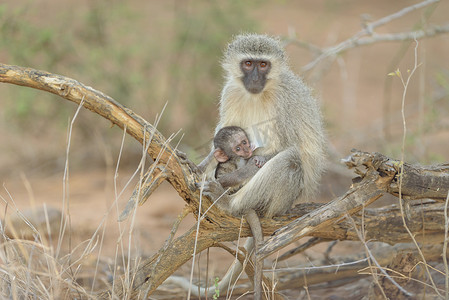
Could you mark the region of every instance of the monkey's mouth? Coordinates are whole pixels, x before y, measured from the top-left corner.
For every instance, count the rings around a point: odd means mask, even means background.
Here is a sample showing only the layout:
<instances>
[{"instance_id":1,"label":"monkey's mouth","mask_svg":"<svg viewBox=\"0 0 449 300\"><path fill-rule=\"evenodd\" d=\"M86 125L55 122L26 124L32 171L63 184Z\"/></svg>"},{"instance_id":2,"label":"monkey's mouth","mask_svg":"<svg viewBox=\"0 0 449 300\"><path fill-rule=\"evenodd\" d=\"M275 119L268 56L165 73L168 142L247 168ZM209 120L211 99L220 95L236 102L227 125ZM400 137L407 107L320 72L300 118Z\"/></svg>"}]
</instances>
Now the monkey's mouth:
<instances>
[{"instance_id":1,"label":"monkey's mouth","mask_svg":"<svg viewBox=\"0 0 449 300\"><path fill-rule=\"evenodd\" d=\"M249 86L246 88L248 92L250 92L252 94L258 94L262 92L263 91L263 87L260 87L259 85L255 85L253 86Z\"/></svg>"},{"instance_id":2,"label":"monkey's mouth","mask_svg":"<svg viewBox=\"0 0 449 300\"><path fill-rule=\"evenodd\" d=\"M257 94L261 93L264 89L266 84L266 79L252 80L248 78L243 77L242 80L243 83L245 88L249 93L253 94Z\"/></svg>"}]
</instances>

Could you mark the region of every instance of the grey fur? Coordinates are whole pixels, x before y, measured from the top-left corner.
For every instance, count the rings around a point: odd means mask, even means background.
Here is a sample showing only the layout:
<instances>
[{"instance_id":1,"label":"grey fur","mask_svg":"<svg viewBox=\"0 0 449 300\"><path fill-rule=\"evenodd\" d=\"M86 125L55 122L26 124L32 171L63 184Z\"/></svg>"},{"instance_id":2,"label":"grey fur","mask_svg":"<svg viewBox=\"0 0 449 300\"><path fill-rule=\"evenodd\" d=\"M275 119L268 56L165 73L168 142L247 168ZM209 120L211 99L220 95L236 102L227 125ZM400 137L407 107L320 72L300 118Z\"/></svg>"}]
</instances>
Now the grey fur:
<instances>
[{"instance_id":1,"label":"grey fur","mask_svg":"<svg viewBox=\"0 0 449 300\"><path fill-rule=\"evenodd\" d=\"M216 168L215 177L224 189L229 187L228 194L232 194L239 190L246 182L256 174L259 169L254 160L254 158L245 159L244 157L240 157L237 153L234 153L233 148L232 141L241 137L247 138L247 134L242 128L235 126L228 126L220 129L213 139L215 150L219 149L225 153L228 158L228 160L224 162L219 162ZM250 147L249 143L247 147Z\"/></svg>"},{"instance_id":2,"label":"grey fur","mask_svg":"<svg viewBox=\"0 0 449 300\"><path fill-rule=\"evenodd\" d=\"M294 74L289 68L283 47L278 39L266 35L244 34L236 37L228 46L221 64L226 72L226 82L222 92L220 103L220 119L215 132L226 126L239 126L245 130L251 142L260 147L252 154L271 158L239 191L232 195L225 195L222 187L213 177L216 165L212 151L198 167L209 175L210 181L206 183L204 193L215 199L221 197L219 207L236 216L246 215L255 237L260 234L256 233L259 221L256 214L267 217L286 213L296 200L310 200L316 192L325 163L325 141L321 114L319 107L310 90L303 82L301 78ZM270 60L271 68L267 75L265 88L258 94L251 93L246 89L240 67L242 60ZM262 269L261 262L256 259L255 299L261 299L261 287ZM225 278L230 278L228 273Z\"/></svg>"},{"instance_id":3,"label":"grey fur","mask_svg":"<svg viewBox=\"0 0 449 300\"><path fill-rule=\"evenodd\" d=\"M321 115L319 107L310 90L297 75L292 72L288 66L284 52L279 40L265 35L247 34L238 36L229 45L224 56L223 67L226 72L226 83L223 89L220 104L220 120L215 131L223 127L232 125L244 128L251 141L260 140L263 147L256 150L256 155L274 155L246 185L229 199L230 211L235 215L243 215L247 209L253 208L260 214L268 217L285 213L296 200L306 200L311 198L317 189L324 166L325 157L324 152L325 142ZM241 79L240 61L246 58L269 58L272 65L265 89L259 94L251 94L245 89Z\"/></svg>"}]
</instances>

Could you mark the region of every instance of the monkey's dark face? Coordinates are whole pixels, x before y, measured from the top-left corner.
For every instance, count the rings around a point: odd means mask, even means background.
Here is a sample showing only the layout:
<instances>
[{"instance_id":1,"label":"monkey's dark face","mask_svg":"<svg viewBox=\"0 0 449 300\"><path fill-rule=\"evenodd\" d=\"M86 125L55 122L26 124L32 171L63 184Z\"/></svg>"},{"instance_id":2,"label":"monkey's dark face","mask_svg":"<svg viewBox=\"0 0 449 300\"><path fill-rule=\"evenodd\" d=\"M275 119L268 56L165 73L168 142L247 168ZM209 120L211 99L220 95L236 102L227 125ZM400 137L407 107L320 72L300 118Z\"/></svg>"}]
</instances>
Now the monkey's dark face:
<instances>
[{"instance_id":1,"label":"monkey's dark face","mask_svg":"<svg viewBox=\"0 0 449 300\"><path fill-rule=\"evenodd\" d=\"M242 80L245 87L249 92L253 94L257 94L262 92L266 84L267 79L267 75L270 71L271 67L270 61L262 60L253 60L249 59L247 60L243 60L240 65L241 70L243 74Z\"/></svg>"},{"instance_id":2,"label":"monkey's dark face","mask_svg":"<svg viewBox=\"0 0 449 300\"><path fill-rule=\"evenodd\" d=\"M231 148L232 152L236 155L245 159L247 159L251 157L253 153L253 150L246 135L247 134L245 134L241 132L237 134L234 134L231 141L230 140Z\"/></svg>"}]
</instances>

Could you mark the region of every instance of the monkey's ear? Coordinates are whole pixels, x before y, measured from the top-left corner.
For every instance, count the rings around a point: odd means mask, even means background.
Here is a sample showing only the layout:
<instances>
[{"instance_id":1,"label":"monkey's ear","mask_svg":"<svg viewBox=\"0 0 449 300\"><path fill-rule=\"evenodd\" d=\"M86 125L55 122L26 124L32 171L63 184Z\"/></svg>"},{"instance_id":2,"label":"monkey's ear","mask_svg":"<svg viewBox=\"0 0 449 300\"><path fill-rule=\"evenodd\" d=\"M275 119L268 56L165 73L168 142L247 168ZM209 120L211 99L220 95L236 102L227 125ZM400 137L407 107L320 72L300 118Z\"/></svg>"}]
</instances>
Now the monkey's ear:
<instances>
[{"instance_id":1,"label":"monkey's ear","mask_svg":"<svg viewBox=\"0 0 449 300\"><path fill-rule=\"evenodd\" d=\"M214 150L214 156L217 161L221 163L226 162L229 158L222 149L218 148Z\"/></svg>"}]
</instances>

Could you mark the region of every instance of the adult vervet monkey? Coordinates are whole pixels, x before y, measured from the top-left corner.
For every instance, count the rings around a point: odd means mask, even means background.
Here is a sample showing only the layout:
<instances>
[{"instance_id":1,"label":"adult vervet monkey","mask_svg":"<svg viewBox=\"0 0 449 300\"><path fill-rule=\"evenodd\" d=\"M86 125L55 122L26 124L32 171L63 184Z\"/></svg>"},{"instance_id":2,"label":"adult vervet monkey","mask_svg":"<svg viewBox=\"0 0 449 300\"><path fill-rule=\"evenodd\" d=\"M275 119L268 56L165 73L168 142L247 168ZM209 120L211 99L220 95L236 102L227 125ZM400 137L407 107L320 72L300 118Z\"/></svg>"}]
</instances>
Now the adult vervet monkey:
<instances>
[{"instance_id":1,"label":"adult vervet monkey","mask_svg":"<svg viewBox=\"0 0 449 300\"><path fill-rule=\"evenodd\" d=\"M236 37L228 46L221 63L226 73L226 82L222 91L220 103L220 118L215 132L226 126L238 126L244 128L248 135L250 141L257 146L254 155L273 156L239 191L232 195L227 195L221 185L212 179L214 166L213 152L198 166L209 174L211 180L205 184L206 193L215 199L220 196L219 206L235 216L242 216L252 209L260 216L270 217L285 213L296 200L309 199L317 189L319 180L324 167L324 146L325 142L320 110L308 87L289 68L285 52L279 39L265 35L243 34ZM255 283L256 300L261 298L260 284Z\"/></svg>"},{"instance_id":2,"label":"adult vervet monkey","mask_svg":"<svg viewBox=\"0 0 449 300\"><path fill-rule=\"evenodd\" d=\"M262 216L269 217L285 213L292 205L294 201L310 198L316 190L324 167L324 147L325 142L320 109L310 90L297 75L290 70L284 50L279 39L265 35L243 34L236 37L228 46L221 63L226 73L226 82L221 95L219 121L215 132L226 126L238 126L244 128L250 140L258 147L253 155L273 156L244 187L232 196L223 195L223 201L229 204L229 212L237 216L243 215L248 208L253 208ZM219 185L212 181L207 185L208 191L214 197L224 192ZM200 165L201 169L215 168L212 152Z\"/></svg>"}]
</instances>

